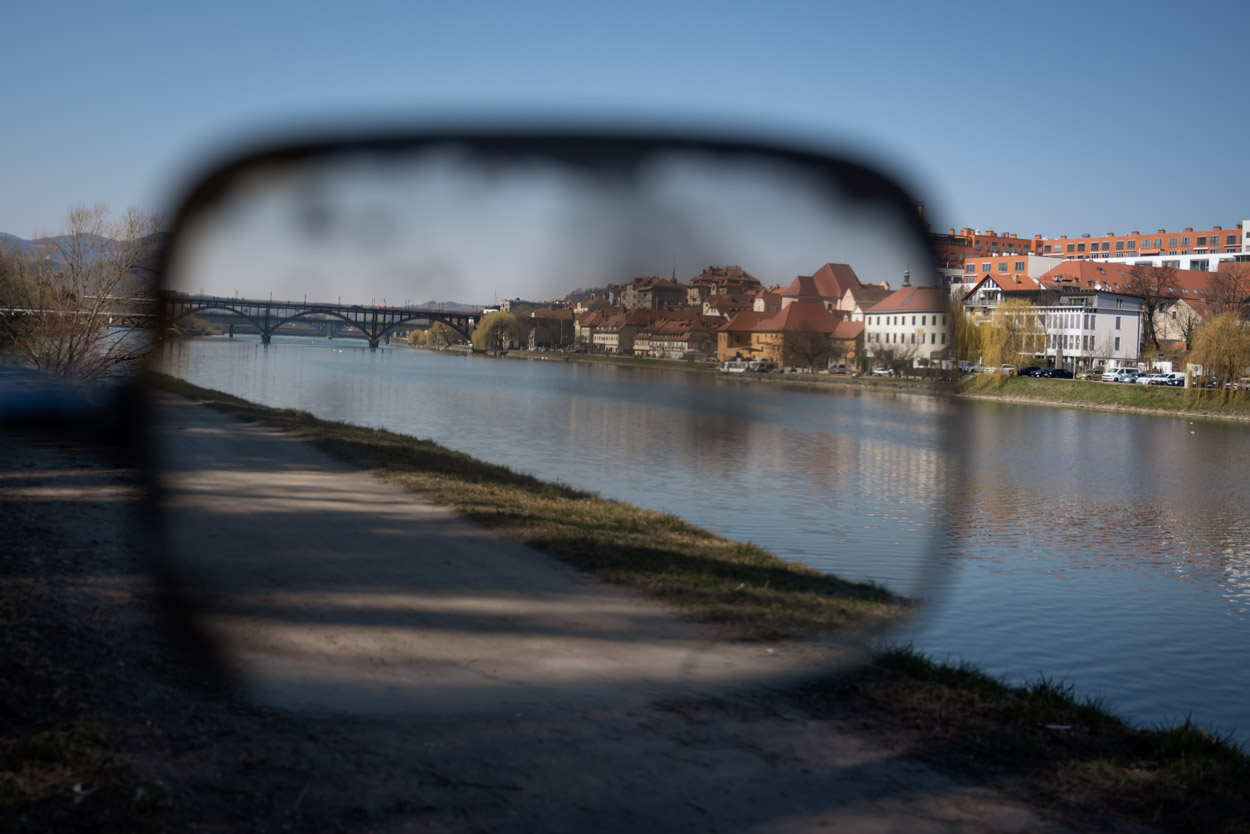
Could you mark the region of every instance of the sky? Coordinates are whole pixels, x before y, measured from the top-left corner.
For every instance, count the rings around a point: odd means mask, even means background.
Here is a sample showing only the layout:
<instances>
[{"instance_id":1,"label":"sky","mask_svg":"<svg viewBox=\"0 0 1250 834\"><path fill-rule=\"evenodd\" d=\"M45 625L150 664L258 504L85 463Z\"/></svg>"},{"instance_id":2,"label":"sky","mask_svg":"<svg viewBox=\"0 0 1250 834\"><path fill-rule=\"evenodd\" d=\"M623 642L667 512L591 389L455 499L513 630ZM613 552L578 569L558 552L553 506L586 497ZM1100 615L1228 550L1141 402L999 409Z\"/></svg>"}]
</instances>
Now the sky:
<instances>
[{"instance_id":1,"label":"sky","mask_svg":"<svg viewBox=\"0 0 1250 834\"><path fill-rule=\"evenodd\" d=\"M272 3L262 7L227 0L200 6L160 3L10 4L0 67L6 85L0 146L0 231L28 238L60 229L70 205L104 203L166 211L192 176L232 149L312 127L343 127L381 121L585 120L747 133L852 153L893 172L925 205L933 229L969 227L1049 236L1234 225L1250 215L1250 168L1243 159L1250 128L1239 14L1227 4L1178 7L1156 3L945 4L804 2L673 4L647 1L613 6L579 2L483 3Z\"/></svg>"}]
</instances>

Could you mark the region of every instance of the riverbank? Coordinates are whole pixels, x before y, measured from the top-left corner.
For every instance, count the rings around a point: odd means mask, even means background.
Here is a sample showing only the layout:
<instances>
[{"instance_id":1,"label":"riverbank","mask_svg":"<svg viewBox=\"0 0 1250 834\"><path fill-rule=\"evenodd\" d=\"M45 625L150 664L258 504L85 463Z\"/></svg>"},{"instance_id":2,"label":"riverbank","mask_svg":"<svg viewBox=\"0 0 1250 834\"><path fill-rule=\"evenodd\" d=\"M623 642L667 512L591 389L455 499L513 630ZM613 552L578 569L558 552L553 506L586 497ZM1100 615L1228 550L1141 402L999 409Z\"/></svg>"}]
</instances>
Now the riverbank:
<instances>
[{"instance_id":1,"label":"riverbank","mask_svg":"<svg viewBox=\"0 0 1250 834\"><path fill-rule=\"evenodd\" d=\"M1162 730L1137 730L1068 689L1043 680L1026 687L1010 687L963 667L945 666L895 650L861 673L795 694L813 711L846 711L848 702L865 708L865 727L877 728L884 723L909 736L916 747L948 765L966 766L983 775L1009 773L1011 782L1036 795L1054 795L1089 812L1097 808L1114 808L1144 822L1174 830L1244 830L1248 818L1240 787L1250 774L1246 759L1227 742L1188 725ZM364 467L385 473L398 445L418 443L411 438L320 421L304 413L269 409L178 383L179 390L249 420L257 420L323 440L325 451L346 450ZM504 522L528 497L491 504L505 494L490 485L514 483L529 495L567 489L534 481L434 448L420 452L445 482L480 475L486 480L469 483L463 510L487 525L501 515ZM628 558L633 535L649 542L651 529L678 528L684 523L667 515L624 516L623 524L629 535L619 555ZM754 618L759 612L732 598L718 602L713 611ZM562 496L561 513L585 496L571 490ZM587 548L587 542L575 536L561 540L565 549ZM748 637L757 627L738 622ZM586 562L592 567L598 556L590 553ZM593 513L585 519L592 525L599 523ZM673 545L684 547L680 535Z\"/></svg>"},{"instance_id":2,"label":"riverbank","mask_svg":"<svg viewBox=\"0 0 1250 834\"><path fill-rule=\"evenodd\" d=\"M977 385L975 378L964 383L957 395L969 399L996 400L1009 402L1193 418L1250 421L1250 397L1227 398L1212 390L1054 379L1012 378L1004 381L1003 385Z\"/></svg>"},{"instance_id":3,"label":"riverbank","mask_svg":"<svg viewBox=\"0 0 1250 834\"><path fill-rule=\"evenodd\" d=\"M1077 380L1008 378L1001 385L991 382L980 384L979 377L970 375L955 383L927 378L899 378L813 373L768 373L722 374L715 364L591 354L559 354L525 351L511 351L504 357L519 360L579 362L610 364L626 367L657 368L720 377L728 381L811 388L837 388L944 396L1051 406L1187 417L1250 421L1250 397L1224 398L1216 391Z\"/></svg>"}]
</instances>

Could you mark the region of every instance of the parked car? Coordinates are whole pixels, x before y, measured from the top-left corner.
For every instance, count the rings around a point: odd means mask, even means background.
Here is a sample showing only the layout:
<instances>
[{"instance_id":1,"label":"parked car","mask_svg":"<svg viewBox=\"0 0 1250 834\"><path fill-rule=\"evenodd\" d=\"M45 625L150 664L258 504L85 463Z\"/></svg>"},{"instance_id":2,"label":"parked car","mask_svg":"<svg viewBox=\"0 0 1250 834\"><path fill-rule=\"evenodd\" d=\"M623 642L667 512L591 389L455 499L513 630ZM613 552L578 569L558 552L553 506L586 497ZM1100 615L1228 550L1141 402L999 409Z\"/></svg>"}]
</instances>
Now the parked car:
<instances>
[{"instance_id":1,"label":"parked car","mask_svg":"<svg viewBox=\"0 0 1250 834\"><path fill-rule=\"evenodd\" d=\"M1073 379L1073 372L1064 368L1045 368L1032 375L1041 378Z\"/></svg>"},{"instance_id":2,"label":"parked car","mask_svg":"<svg viewBox=\"0 0 1250 834\"><path fill-rule=\"evenodd\" d=\"M1150 381L1156 374L1148 374L1142 373L1131 381L1136 384L1148 385L1152 384Z\"/></svg>"},{"instance_id":3,"label":"parked car","mask_svg":"<svg viewBox=\"0 0 1250 834\"><path fill-rule=\"evenodd\" d=\"M1119 368L1104 373L1102 377L1102 381L1115 382L1123 382L1132 383L1141 375L1139 370L1135 368Z\"/></svg>"},{"instance_id":4,"label":"parked car","mask_svg":"<svg viewBox=\"0 0 1250 834\"><path fill-rule=\"evenodd\" d=\"M1038 372L1044 370L1044 369L1038 366L1026 366L1018 369L1017 375L1022 377L1027 376L1038 376Z\"/></svg>"},{"instance_id":5,"label":"parked car","mask_svg":"<svg viewBox=\"0 0 1250 834\"><path fill-rule=\"evenodd\" d=\"M1099 367L1090 369L1081 374L1080 378L1086 380L1100 380L1105 372L1105 368Z\"/></svg>"},{"instance_id":6,"label":"parked car","mask_svg":"<svg viewBox=\"0 0 1250 834\"><path fill-rule=\"evenodd\" d=\"M871 376L884 376L888 377L893 376L893 370L890 368L882 368L874 367L871 371Z\"/></svg>"},{"instance_id":7,"label":"parked car","mask_svg":"<svg viewBox=\"0 0 1250 834\"><path fill-rule=\"evenodd\" d=\"M1177 387L1183 387L1185 384L1185 374L1177 372L1162 374L1162 379L1153 384Z\"/></svg>"}]
</instances>

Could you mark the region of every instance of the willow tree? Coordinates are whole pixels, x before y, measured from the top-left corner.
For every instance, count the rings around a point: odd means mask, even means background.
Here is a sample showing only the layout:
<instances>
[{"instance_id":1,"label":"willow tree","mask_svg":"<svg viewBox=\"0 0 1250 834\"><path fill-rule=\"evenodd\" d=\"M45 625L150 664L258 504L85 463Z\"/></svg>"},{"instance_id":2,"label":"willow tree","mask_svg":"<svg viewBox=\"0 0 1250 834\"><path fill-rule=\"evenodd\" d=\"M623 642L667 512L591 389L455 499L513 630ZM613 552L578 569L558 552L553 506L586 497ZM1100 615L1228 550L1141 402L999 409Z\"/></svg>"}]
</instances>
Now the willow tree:
<instances>
[{"instance_id":1,"label":"willow tree","mask_svg":"<svg viewBox=\"0 0 1250 834\"><path fill-rule=\"evenodd\" d=\"M952 323L951 329L953 352L956 359L973 362L977 361L981 351L980 329L968 314L962 304L953 299L948 305L948 314Z\"/></svg>"},{"instance_id":2,"label":"willow tree","mask_svg":"<svg viewBox=\"0 0 1250 834\"><path fill-rule=\"evenodd\" d=\"M475 350L490 352L496 352L503 349L507 341L517 339L521 331L519 323L515 316L508 312L498 311L486 315L481 318L472 334L472 344Z\"/></svg>"},{"instance_id":3,"label":"willow tree","mask_svg":"<svg viewBox=\"0 0 1250 834\"><path fill-rule=\"evenodd\" d=\"M1203 377L1214 377L1216 381L1215 394L1223 399L1230 399L1243 393L1240 386L1234 387L1238 379L1250 373L1250 326L1240 320L1234 312L1227 311L1214 317L1197 330L1189 360L1193 364L1201 365Z\"/></svg>"},{"instance_id":4,"label":"willow tree","mask_svg":"<svg viewBox=\"0 0 1250 834\"><path fill-rule=\"evenodd\" d=\"M1041 313L1033 303L1017 299L1009 299L998 304L992 311L989 321L982 325L979 334L981 363L994 367L994 380L1001 385L1004 380L1003 365L1015 367L1022 356L1031 357L1044 350L1044 332L1040 319Z\"/></svg>"},{"instance_id":5,"label":"willow tree","mask_svg":"<svg viewBox=\"0 0 1250 834\"><path fill-rule=\"evenodd\" d=\"M456 343L459 337L459 333L445 323L440 321L435 323L425 332L425 344L433 348L442 349Z\"/></svg>"}]
</instances>

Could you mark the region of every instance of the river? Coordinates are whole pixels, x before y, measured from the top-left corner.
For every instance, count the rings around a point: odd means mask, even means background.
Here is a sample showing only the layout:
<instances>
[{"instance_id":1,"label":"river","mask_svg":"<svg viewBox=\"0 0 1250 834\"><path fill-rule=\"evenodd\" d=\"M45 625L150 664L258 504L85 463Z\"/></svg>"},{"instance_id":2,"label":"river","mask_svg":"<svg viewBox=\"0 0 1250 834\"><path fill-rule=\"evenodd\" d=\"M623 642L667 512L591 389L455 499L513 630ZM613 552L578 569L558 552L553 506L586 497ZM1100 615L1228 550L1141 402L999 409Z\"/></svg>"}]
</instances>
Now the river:
<instances>
[{"instance_id":1,"label":"river","mask_svg":"<svg viewBox=\"0 0 1250 834\"><path fill-rule=\"evenodd\" d=\"M676 515L735 539L754 541L782 556L854 579L869 579L928 602L899 638L938 658L963 659L1015 681L1043 675L1072 684L1137 724L1192 719L1245 738L1250 725L1250 664L1243 663L1250 640L1250 467L1250 427L1229 423L838 389L812 391L667 370L563 362L499 361L391 347L370 352L359 342L276 337L269 348L248 337L191 340L166 346L161 362L170 373L250 400L429 438L487 460Z\"/></svg>"}]
</instances>

